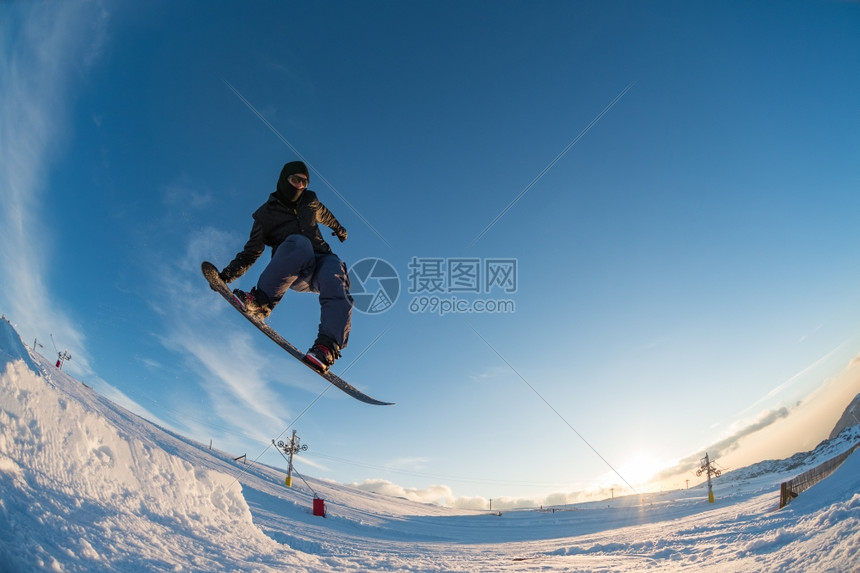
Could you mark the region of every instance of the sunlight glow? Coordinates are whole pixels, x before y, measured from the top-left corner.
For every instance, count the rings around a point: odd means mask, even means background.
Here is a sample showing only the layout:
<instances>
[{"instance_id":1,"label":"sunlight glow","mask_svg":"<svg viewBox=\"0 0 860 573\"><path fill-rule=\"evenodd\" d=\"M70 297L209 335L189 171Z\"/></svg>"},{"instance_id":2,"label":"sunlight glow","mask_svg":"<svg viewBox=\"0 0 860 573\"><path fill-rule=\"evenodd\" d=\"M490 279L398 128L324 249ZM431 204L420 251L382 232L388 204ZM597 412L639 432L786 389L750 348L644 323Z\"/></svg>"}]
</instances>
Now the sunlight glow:
<instances>
[{"instance_id":1,"label":"sunlight glow","mask_svg":"<svg viewBox=\"0 0 860 573\"><path fill-rule=\"evenodd\" d=\"M647 450L639 450L630 457L619 467L619 472L634 486L648 483L665 465L655 456Z\"/></svg>"}]
</instances>

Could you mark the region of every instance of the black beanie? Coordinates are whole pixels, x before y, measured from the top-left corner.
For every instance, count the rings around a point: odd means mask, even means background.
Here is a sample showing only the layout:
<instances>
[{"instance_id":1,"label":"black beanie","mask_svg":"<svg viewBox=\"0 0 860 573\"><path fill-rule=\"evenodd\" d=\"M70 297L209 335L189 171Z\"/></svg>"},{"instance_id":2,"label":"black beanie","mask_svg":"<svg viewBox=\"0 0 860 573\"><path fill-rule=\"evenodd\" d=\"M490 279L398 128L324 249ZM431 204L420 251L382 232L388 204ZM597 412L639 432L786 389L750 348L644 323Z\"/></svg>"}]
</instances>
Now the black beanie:
<instances>
[{"instance_id":1,"label":"black beanie","mask_svg":"<svg viewBox=\"0 0 860 573\"><path fill-rule=\"evenodd\" d=\"M281 178L285 178L291 175L296 174L303 174L309 177L309 172L305 164L301 161L294 161L285 164L282 170L281 174Z\"/></svg>"}]
</instances>

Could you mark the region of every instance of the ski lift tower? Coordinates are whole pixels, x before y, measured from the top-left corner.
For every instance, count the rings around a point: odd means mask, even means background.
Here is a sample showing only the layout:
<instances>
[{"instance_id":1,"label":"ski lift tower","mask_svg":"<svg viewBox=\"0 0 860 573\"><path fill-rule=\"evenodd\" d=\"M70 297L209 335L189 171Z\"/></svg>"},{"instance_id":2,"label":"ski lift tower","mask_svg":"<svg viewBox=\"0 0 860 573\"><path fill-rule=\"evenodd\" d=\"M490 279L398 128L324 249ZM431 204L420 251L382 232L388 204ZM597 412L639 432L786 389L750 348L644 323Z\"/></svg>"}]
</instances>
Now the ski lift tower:
<instances>
[{"instance_id":1,"label":"ski lift tower","mask_svg":"<svg viewBox=\"0 0 860 573\"><path fill-rule=\"evenodd\" d=\"M708 499L710 503L715 503L711 478L711 476L718 477L721 475L721 471L715 467L714 462L710 462L707 451L705 457L701 460L702 464L695 474L700 477L703 473L707 473L708 493Z\"/></svg>"},{"instance_id":2,"label":"ski lift tower","mask_svg":"<svg viewBox=\"0 0 860 573\"><path fill-rule=\"evenodd\" d=\"M292 438L290 442L286 444L281 441L277 442L276 446L279 450L288 455L288 474L285 481L286 487L291 487L292 483L293 461L294 454L300 451L307 451L308 447L306 444L300 444L300 440L295 429L292 433Z\"/></svg>"},{"instance_id":3,"label":"ski lift tower","mask_svg":"<svg viewBox=\"0 0 860 573\"><path fill-rule=\"evenodd\" d=\"M61 352L58 351L52 334L50 335L51 339L55 349L58 355L58 360L55 367L61 370L63 365L66 360L72 360L72 357L68 351L69 350L65 350Z\"/></svg>"},{"instance_id":4,"label":"ski lift tower","mask_svg":"<svg viewBox=\"0 0 860 573\"><path fill-rule=\"evenodd\" d=\"M71 360L72 356L68 353L67 349L63 351L58 353L58 360L55 367L61 370L63 365L66 360Z\"/></svg>"}]
</instances>

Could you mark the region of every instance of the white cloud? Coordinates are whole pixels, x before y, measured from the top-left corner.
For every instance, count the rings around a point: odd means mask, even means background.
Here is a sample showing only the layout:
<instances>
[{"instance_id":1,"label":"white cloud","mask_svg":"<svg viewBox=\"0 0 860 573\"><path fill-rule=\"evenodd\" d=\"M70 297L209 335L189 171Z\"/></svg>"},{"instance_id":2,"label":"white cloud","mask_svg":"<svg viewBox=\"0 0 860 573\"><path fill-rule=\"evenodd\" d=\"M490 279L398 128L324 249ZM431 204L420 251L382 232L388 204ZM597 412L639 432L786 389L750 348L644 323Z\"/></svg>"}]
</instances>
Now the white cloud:
<instances>
[{"instance_id":1,"label":"white cloud","mask_svg":"<svg viewBox=\"0 0 860 573\"><path fill-rule=\"evenodd\" d=\"M192 234L188 241L185 253L179 264L180 270L200 275L200 266L203 260L209 260L214 263L224 260L224 266L234 253L228 250L230 245L244 244L243 240L236 235L210 227L206 227Z\"/></svg>"},{"instance_id":2,"label":"white cloud","mask_svg":"<svg viewBox=\"0 0 860 573\"><path fill-rule=\"evenodd\" d=\"M373 492L394 497L401 498L421 503L431 503L439 505L452 506L456 500L450 487L445 485L432 485L425 488L407 488L383 479L369 479L359 483L354 483L349 485L363 491Z\"/></svg>"},{"instance_id":3,"label":"white cloud","mask_svg":"<svg viewBox=\"0 0 860 573\"><path fill-rule=\"evenodd\" d=\"M177 209L175 208L197 210L207 206L213 201L212 192L195 184L186 174L175 181L165 186L163 193L163 202L170 209Z\"/></svg>"},{"instance_id":4,"label":"white cloud","mask_svg":"<svg viewBox=\"0 0 860 573\"><path fill-rule=\"evenodd\" d=\"M98 391L133 411L158 421L155 415L96 376L88 359L85 334L54 300L49 281L50 263L59 255L55 251L62 238L55 236L42 222L42 213L49 208L46 176L53 162L74 137L69 116L79 91L78 82L107 48L109 13L100 3L63 2L46 4L30 3L4 8L11 15L0 24L2 37L15 39L4 43L7 51L0 60L0 225L0 276L3 282L0 299L4 313L16 322L24 339L40 338L47 354L54 350L46 335L52 333L60 349L69 348L74 356L64 367L81 380L98 381ZM165 345L186 349L204 365L204 375L216 379L206 387L212 408L226 419L243 419L248 413L240 407L252 404L255 414L282 425L283 408L276 409L267 393L263 361L246 337L236 335L220 339L216 344L200 335L207 330L205 323L188 324L178 319L190 315L189 306L211 292L191 282L190 273L200 282L199 265L203 253L214 253L235 241L214 229L196 234L181 266L187 280L174 280L168 285L183 303L168 302L159 309L170 324ZM165 203L198 209L209 203L209 193L182 179L165 189ZM192 423L194 412L183 412L183 423ZM201 315L211 318L212 310Z\"/></svg>"},{"instance_id":5,"label":"white cloud","mask_svg":"<svg viewBox=\"0 0 860 573\"><path fill-rule=\"evenodd\" d=\"M432 504L460 509L475 510L503 510L558 506L599 499L606 499L612 496L611 487L584 486L576 491L552 493L546 496L528 497L518 497L502 496L492 499L479 496L456 496L450 486L437 484L422 488L401 486L385 479L373 478L347 485L363 491L377 493L421 503ZM616 489L615 495L622 493Z\"/></svg>"},{"instance_id":6,"label":"white cloud","mask_svg":"<svg viewBox=\"0 0 860 573\"><path fill-rule=\"evenodd\" d=\"M6 14L0 33L8 40L3 44L6 52L0 60L0 199L0 241L4 245L0 257L0 273L4 282L0 298L6 313L20 323L19 329L26 339L52 332L60 343L76 349L74 360L68 368L84 378L92 373L85 350L85 336L53 301L44 277L54 255L50 230L41 223L43 211L48 208L44 201L46 178L50 165L69 138L68 113L73 101L75 73L80 73L97 60L103 48L108 14L99 4L60 3L56 4L24 3L4 6Z\"/></svg>"}]
</instances>

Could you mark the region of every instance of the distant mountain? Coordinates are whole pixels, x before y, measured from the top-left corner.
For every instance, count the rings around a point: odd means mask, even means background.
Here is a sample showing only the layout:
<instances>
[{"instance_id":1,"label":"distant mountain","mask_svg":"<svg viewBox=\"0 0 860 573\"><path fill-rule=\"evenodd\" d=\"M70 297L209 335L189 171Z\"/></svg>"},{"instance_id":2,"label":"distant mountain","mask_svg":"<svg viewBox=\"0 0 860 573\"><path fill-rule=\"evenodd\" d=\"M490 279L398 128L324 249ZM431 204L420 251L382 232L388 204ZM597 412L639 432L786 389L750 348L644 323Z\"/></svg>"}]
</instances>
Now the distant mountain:
<instances>
[{"instance_id":1,"label":"distant mountain","mask_svg":"<svg viewBox=\"0 0 860 573\"><path fill-rule=\"evenodd\" d=\"M848 406L834 428L828 439L832 439L839 435L842 430L848 427L860 424L860 394L858 394Z\"/></svg>"},{"instance_id":2,"label":"distant mountain","mask_svg":"<svg viewBox=\"0 0 860 573\"><path fill-rule=\"evenodd\" d=\"M742 468L725 473L720 479L723 483L748 481L758 477L783 474L797 474L812 468L850 449L860 441L860 425L854 424L848 426L835 436L821 442L814 450L795 454L791 457L779 460L767 460ZM858 403L857 398L852 404Z\"/></svg>"}]
</instances>

